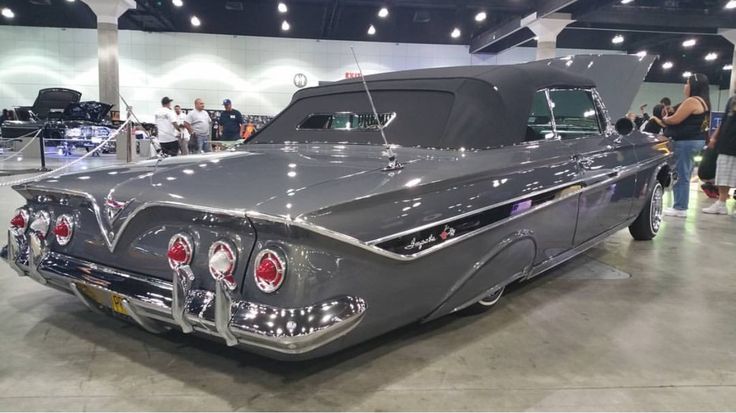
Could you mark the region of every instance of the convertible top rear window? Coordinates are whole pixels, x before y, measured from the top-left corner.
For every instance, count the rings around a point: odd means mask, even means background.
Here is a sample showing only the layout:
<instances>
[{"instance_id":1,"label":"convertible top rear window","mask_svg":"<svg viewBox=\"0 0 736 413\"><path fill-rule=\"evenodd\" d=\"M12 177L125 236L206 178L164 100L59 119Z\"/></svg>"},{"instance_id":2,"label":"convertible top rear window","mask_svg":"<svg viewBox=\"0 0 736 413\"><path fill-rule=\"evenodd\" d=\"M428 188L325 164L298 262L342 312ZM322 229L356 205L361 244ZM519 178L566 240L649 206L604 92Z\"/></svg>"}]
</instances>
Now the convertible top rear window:
<instances>
[{"instance_id":1,"label":"convertible top rear window","mask_svg":"<svg viewBox=\"0 0 736 413\"><path fill-rule=\"evenodd\" d=\"M372 112L368 98L364 91L357 91L308 97L295 101L270 124L253 138L254 143L316 143L320 142L333 143L383 144L376 119ZM447 124L456 97L452 92L427 90L374 90L372 94L379 117L386 128L385 132L390 143L405 146L439 147L447 127L459 127Z\"/></svg>"}]
</instances>

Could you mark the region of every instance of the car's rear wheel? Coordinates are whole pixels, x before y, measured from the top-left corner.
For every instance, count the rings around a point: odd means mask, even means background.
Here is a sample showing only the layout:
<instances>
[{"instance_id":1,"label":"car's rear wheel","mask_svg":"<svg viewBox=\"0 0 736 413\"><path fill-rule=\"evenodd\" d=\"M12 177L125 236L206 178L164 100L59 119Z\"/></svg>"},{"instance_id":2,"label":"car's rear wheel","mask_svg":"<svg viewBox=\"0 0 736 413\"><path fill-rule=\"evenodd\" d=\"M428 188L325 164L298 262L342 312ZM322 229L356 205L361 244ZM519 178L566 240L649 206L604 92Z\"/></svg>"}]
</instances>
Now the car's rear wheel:
<instances>
[{"instance_id":1,"label":"car's rear wheel","mask_svg":"<svg viewBox=\"0 0 736 413\"><path fill-rule=\"evenodd\" d=\"M486 311L497 304L501 297L506 287L502 287L490 293L477 302L462 310L462 313L470 315L474 314L478 314Z\"/></svg>"},{"instance_id":2,"label":"car's rear wheel","mask_svg":"<svg viewBox=\"0 0 736 413\"><path fill-rule=\"evenodd\" d=\"M657 182L651 193L650 198L635 221L629 226L629 230L632 236L635 240L650 240L654 238L658 232L661 226L663 213L663 205L664 189L661 183Z\"/></svg>"}]
</instances>

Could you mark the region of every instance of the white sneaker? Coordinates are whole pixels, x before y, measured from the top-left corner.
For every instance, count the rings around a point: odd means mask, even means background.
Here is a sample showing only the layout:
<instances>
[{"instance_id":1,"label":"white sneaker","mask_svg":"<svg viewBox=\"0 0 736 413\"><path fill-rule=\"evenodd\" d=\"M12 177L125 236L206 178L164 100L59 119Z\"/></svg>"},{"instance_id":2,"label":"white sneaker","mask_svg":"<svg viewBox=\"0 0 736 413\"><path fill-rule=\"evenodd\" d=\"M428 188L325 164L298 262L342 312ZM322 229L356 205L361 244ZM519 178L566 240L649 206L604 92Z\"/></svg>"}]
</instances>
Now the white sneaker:
<instances>
[{"instance_id":1,"label":"white sneaker","mask_svg":"<svg viewBox=\"0 0 736 413\"><path fill-rule=\"evenodd\" d=\"M682 210L671 208L665 208L663 212L664 216L669 216L683 218L687 217L687 212L686 210Z\"/></svg>"},{"instance_id":2,"label":"white sneaker","mask_svg":"<svg viewBox=\"0 0 736 413\"><path fill-rule=\"evenodd\" d=\"M710 206L711 207L703 208L702 211L703 212L707 214L728 215L728 211L727 207L725 203L720 201L717 201Z\"/></svg>"}]
</instances>

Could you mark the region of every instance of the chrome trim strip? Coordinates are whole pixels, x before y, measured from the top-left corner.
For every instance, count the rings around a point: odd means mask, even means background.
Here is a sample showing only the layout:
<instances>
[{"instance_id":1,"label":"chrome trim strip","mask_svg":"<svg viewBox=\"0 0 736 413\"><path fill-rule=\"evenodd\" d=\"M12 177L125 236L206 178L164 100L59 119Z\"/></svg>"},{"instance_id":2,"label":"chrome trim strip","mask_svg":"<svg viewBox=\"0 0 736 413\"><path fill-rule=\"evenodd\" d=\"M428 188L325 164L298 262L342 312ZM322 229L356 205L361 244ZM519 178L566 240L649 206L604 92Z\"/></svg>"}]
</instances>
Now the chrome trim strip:
<instances>
[{"instance_id":1,"label":"chrome trim strip","mask_svg":"<svg viewBox=\"0 0 736 413\"><path fill-rule=\"evenodd\" d=\"M233 298L229 287L225 280L223 278L216 280L215 297L215 327L220 336L225 339L226 344L229 346L234 346L239 343L236 337L235 337L230 329L230 325L233 315L232 309L233 307Z\"/></svg>"},{"instance_id":2,"label":"chrome trim strip","mask_svg":"<svg viewBox=\"0 0 736 413\"><path fill-rule=\"evenodd\" d=\"M567 186L573 185L607 176L607 173L568 182L563 184L537 191L455 216L366 242L345 234L305 221L299 217L295 218L271 215L256 211L224 209L167 201L157 201L141 205L132 212L120 228L112 245L112 252L124 230L137 214L145 209L157 206L168 206L177 208L231 216L247 219L259 219L301 228L351 245L388 258L400 261L409 261L417 259L484 231L544 208L590 190L638 172L654 164L662 162L671 157L671 153L659 157L636 163L618 175L589 186L584 187L579 191L529 209L519 214L493 224L448 240L411 255L403 255L391 252L378 248L375 244L431 227L445 223L510 203L516 202ZM27 187L32 190L43 190L54 193L70 193L63 190L41 187ZM91 195L78 193L88 199L94 199Z\"/></svg>"}]
</instances>

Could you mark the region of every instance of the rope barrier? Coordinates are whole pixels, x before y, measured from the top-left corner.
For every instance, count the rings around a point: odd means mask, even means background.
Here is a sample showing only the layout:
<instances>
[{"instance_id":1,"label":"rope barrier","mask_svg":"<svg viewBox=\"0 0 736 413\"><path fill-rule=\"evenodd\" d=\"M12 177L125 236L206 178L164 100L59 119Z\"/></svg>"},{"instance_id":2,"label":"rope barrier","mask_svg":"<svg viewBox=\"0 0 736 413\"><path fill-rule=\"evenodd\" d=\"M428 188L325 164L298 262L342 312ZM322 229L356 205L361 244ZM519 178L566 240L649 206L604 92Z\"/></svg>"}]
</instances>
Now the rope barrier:
<instances>
[{"instance_id":1,"label":"rope barrier","mask_svg":"<svg viewBox=\"0 0 736 413\"><path fill-rule=\"evenodd\" d=\"M8 156L4 158L0 159L0 162L3 162L9 159L16 157L21 156L22 152L32 144L38 137L43 128L39 128L35 133L35 134L31 140L19 150ZM20 139L29 136L34 132L29 132L28 134L22 135L16 138L7 138L10 140Z\"/></svg>"},{"instance_id":2,"label":"rope barrier","mask_svg":"<svg viewBox=\"0 0 736 413\"><path fill-rule=\"evenodd\" d=\"M93 155L97 151L101 149L121 132L125 128L132 123L132 118L128 116L128 119L116 130L111 134L96 147L81 157L63 165L56 169L26 178L0 183L0 187L17 185L31 182L58 175L62 171L67 169Z\"/></svg>"}]
</instances>

